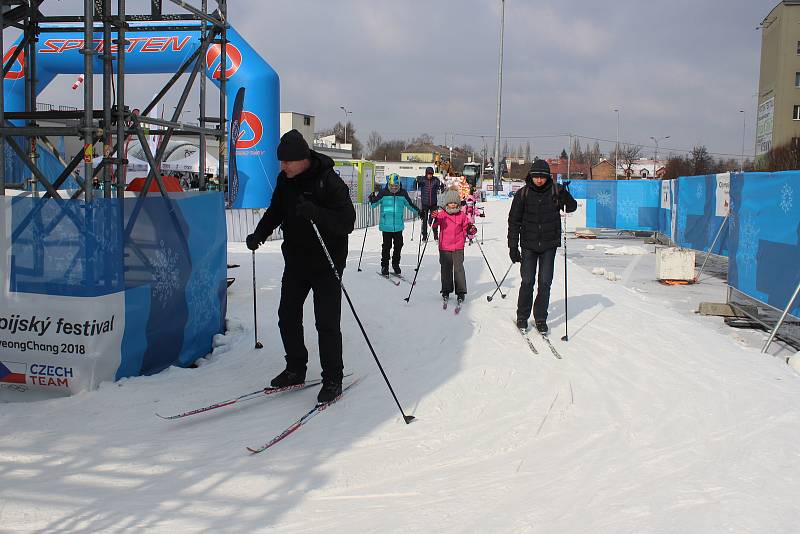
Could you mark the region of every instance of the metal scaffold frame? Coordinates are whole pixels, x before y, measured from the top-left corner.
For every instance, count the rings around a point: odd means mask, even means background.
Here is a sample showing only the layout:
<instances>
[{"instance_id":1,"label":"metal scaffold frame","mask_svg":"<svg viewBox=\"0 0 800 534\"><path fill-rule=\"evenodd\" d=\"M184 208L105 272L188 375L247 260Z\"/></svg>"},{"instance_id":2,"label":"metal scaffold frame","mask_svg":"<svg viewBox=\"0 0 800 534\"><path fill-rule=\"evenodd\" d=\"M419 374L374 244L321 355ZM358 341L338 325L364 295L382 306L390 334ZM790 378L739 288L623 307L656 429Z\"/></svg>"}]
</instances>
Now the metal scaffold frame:
<instances>
[{"instance_id":1,"label":"metal scaffold frame","mask_svg":"<svg viewBox=\"0 0 800 534\"><path fill-rule=\"evenodd\" d=\"M188 13L164 14L162 0L151 0L150 14L128 14L124 0L84 0L83 15L65 16L45 16L40 9L45 0L0 0L0 50L4 50L4 33L7 28L18 28L24 33L20 44L3 65L3 74L0 78L0 195L5 195L6 187L21 187L6 181L5 154L6 142L33 175L35 182L45 189L44 198L63 199L58 189L72 174L81 187L71 197L94 201L94 186L103 182L103 197L123 197L125 168L128 162L125 156L125 142L135 135L142 145L150 170L139 195L140 201L145 198L154 180L163 197L169 197L159 172L170 138L174 135L199 136L199 189L206 190L206 139L210 136L219 141L219 184L225 184L225 158L228 131L226 113L226 68L220 68L219 117L211 117L206 115L206 77L202 71L209 45L220 44L221 65L227 65L227 0L212 0L217 6L212 13L208 11L208 0L202 0L199 9L184 0L167 0ZM125 103L125 56L127 33L186 29L185 22L200 23L200 46L177 70L140 114L134 113ZM80 53L84 55L83 109L66 111L62 110L37 111L36 47L43 24L48 24L46 32L75 32L83 25L84 43ZM24 55L25 110L20 112L5 112L4 81L20 54ZM171 118L167 120L146 117L186 72L189 74ZM52 182L37 166L37 146L41 140L65 166L64 170ZM47 136L73 136L82 140L84 147L66 162L55 148ZM199 126L179 121L199 73ZM93 57L99 55L102 60L102 109L94 109ZM75 120L75 126L38 126L38 120ZM146 136L164 136L154 155L146 142ZM92 159L97 143L103 156L102 163L94 169ZM83 176L93 178L80 181L73 173L82 162L85 167ZM94 34L102 32L103 46L99 52L94 45ZM135 221L141 202L137 203L133 217L129 220L127 232ZM22 147L15 137L25 138L28 142ZM21 125L10 124L11 120L24 121ZM117 5L116 14L112 13L112 3ZM176 21L176 26L169 26L168 21Z\"/></svg>"}]
</instances>

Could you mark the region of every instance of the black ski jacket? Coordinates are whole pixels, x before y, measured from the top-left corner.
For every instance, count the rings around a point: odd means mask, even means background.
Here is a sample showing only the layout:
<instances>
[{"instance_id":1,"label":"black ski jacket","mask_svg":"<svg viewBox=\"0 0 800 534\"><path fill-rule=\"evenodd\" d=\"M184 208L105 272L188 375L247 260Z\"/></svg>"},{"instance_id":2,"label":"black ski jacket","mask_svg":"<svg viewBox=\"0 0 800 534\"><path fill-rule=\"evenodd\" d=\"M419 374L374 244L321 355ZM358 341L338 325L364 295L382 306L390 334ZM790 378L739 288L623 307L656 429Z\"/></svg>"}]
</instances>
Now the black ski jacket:
<instances>
[{"instance_id":1,"label":"black ski jacket","mask_svg":"<svg viewBox=\"0 0 800 534\"><path fill-rule=\"evenodd\" d=\"M348 249L348 235L353 231L356 217L355 210L347 186L333 169L334 163L330 157L311 150L309 169L293 178L287 178L284 172L279 173L270 205L256 227L254 234L260 243L265 241L278 226L282 226L283 236L282 251L287 267L300 268L316 271L330 270L329 263L310 222L295 212L304 198L313 202L318 207L318 215L315 221L324 242L339 272L344 270Z\"/></svg>"},{"instance_id":2,"label":"black ski jacket","mask_svg":"<svg viewBox=\"0 0 800 534\"><path fill-rule=\"evenodd\" d=\"M509 213L508 220L508 248L517 248L518 246L538 252L542 252L548 249L560 247L561 238L561 221L560 210L564 210L568 213L574 212L577 208L577 203L570 193L559 184L555 184L557 193L554 195L552 179L548 180L541 188L536 187L530 178L526 178L526 185L515 193Z\"/></svg>"}]
</instances>

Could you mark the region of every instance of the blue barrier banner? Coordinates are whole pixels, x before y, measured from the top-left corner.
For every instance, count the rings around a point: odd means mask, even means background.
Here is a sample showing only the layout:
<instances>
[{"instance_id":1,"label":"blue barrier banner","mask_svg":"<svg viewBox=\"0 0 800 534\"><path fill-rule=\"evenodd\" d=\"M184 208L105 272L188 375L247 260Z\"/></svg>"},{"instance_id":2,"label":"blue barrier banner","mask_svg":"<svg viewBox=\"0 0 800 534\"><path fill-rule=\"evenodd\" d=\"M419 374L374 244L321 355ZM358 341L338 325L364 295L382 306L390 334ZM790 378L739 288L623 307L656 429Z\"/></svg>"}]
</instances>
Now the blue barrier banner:
<instances>
[{"instance_id":1,"label":"blue barrier banner","mask_svg":"<svg viewBox=\"0 0 800 534\"><path fill-rule=\"evenodd\" d=\"M788 171L776 173L754 173L736 174L732 176L730 194L731 207L728 284L751 297L781 310L785 308L800 280L800 203L794 197L800 190L800 171ZM791 313L800 318L800 302L795 302Z\"/></svg>"},{"instance_id":2,"label":"blue barrier banner","mask_svg":"<svg viewBox=\"0 0 800 534\"><path fill-rule=\"evenodd\" d=\"M679 246L722 255L728 255L728 233L724 229L718 233L729 211L730 174L724 174L684 177L678 178L676 207L677 211L676 230L673 239ZM718 234L719 236L713 250L709 250Z\"/></svg>"},{"instance_id":3,"label":"blue barrier banner","mask_svg":"<svg viewBox=\"0 0 800 534\"><path fill-rule=\"evenodd\" d=\"M112 199L98 198L87 204L81 200L43 199L24 194L0 199L0 385L9 383L29 387L48 387L71 393L96 387L99 382L143 374L155 373L171 365L187 365L212 351L212 336L223 331L226 308L226 231L222 193L179 194L169 199L159 197Z\"/></svg>"},{"instance_id":4,"label":"blue barrier banner","mask_svg":"<svg viewBox=\"0 0 800 534\"><path fill-rule=\"evenodd\" d=\"M654 231L659 229L659 203L660 181L607 181L571 181L570 190L574 198L586 200L586 226L592 228L612 228L626 230Z\"/></svg>"}]
</instances>

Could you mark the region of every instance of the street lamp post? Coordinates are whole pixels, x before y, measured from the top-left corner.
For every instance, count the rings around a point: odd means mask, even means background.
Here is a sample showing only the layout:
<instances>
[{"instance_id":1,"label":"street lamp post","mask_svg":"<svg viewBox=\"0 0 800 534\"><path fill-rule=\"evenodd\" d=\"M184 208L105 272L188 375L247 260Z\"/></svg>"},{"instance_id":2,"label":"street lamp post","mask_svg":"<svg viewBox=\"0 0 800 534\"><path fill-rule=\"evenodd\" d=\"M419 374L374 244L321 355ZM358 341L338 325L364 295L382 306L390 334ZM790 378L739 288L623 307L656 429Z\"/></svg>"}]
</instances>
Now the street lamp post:
<instances>
[{"instance_id":1,"label":"street lamp post","mask_svg":"<svg viewBox=\"0 0 800 534\"><path fill-rule=\"evenodd\" d=\"M501 176L500 153L501 117L502 80L503 78L503 52L504 30L504 14L505 0L501 0L501 16L500 39L499 64L497 104L496 130L495 147L494 178L494 190L495 196L499 196L499 190L501 190Z\"/></svg>"},{"instance_id":2,"label":"street lamp post","mask_svg":"<svg viewBox=\"0 0 800 534\"><path fill-rule=\"evenodd\" d=\"M619 109L612 110L616 113L617 117L616 141L615 158L615 175L614 179L618 178L617 177L619 144L620 120Z\"/></svg>"},{"instance_id":3,"label":"street lamp post","mask_svg":"<svg viewBox=\"0 0 800 534\"><path fill-rule=\"evenodd\" d=\"M742 113L743 120L742 137L741 159L740 160L740 173L743 173L744 152L745 148L745 143L746 121L746 112L743 110L739 110L739 113Z\"/></svg>"},{"instance_id":4,"label":"street lamp post","mask_svg":"<svg viewBox=\"0 0 800 534\"><path fill-rule=\"evenodd\" d=\"M347 129L348 115L353 113L352 112L352 111L347 110L344 106L340 106L340 109L344 111L345 116L344 127L344 140L343 144L347 144Z\"/></svg>"},{"instance_id":5,"label":"street lamp post","mask_svg":"<svg viewBox=\"0 0 800 534\"><path fill-rule=\"evenodd\" d=\"M649 138L654 141L655 145L654 164L654 170L652 179L655 179L657 170L658 152L658 145L659 141L671 138L670 135L658 138L652 136Z\"/></svg>"}]
</instances>

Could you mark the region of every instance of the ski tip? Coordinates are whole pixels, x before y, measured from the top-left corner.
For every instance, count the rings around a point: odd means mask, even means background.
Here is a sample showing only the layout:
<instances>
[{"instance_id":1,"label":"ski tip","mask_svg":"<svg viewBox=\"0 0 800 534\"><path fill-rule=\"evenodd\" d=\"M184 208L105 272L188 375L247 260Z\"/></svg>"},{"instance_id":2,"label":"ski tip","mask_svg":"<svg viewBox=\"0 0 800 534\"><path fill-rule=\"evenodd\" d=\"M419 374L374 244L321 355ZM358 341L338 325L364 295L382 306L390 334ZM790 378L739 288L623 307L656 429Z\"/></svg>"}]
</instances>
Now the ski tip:
<instances>
[{"instance_id":1,"label":"ski tip","mask_svg":"<svg viewBox=\"0 0 800 534\"><path fill-rule=\"evenodd\" d=\"M247 451L248 451L252 454L256 454L260 452L262 452L261 451L254 449L250 447L246 447Z\"/></svg>"},{"instance_id":2,"label":"ski tip","mask_svg":"<svg viewBox=\"0 0 800 534\"><path fill-rule=\"evenodd\" d=\"M406 424L409 424L416 419L414 416L408 415L403 415L404 420Z\"/></svg>"},{"instance_id":3,"label":"ski tip","mask_svg":"<svg viewBox=\"0 0 800 534\"><path fill-rule=\"evenodd\" d=\"M162 420L167 420L170 418L167 416L163 416L158 413L155 413L154 415L159 418L164 419Z\"/></svg>"}]
</instances>

